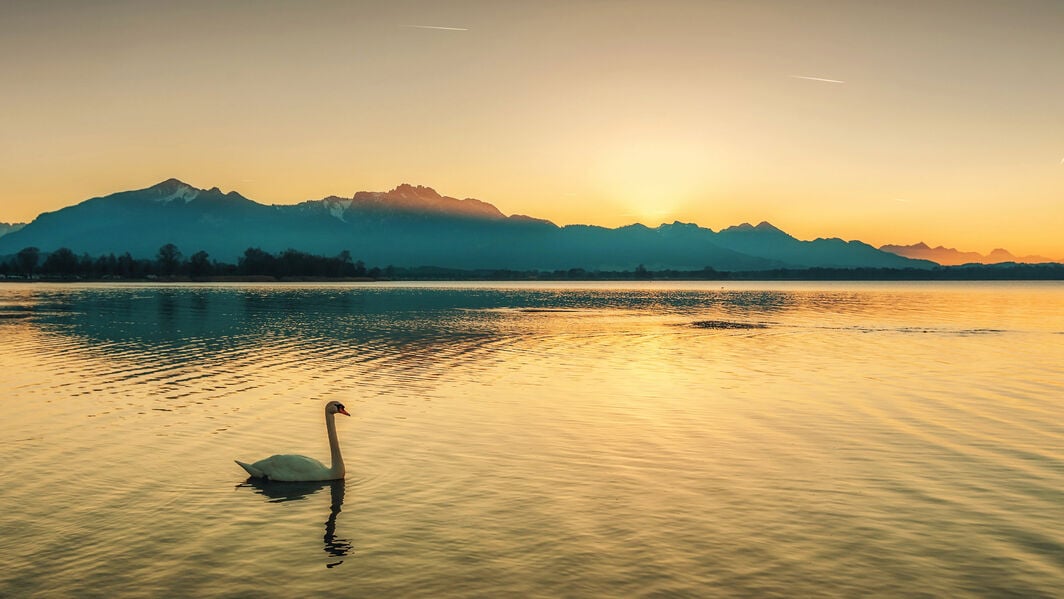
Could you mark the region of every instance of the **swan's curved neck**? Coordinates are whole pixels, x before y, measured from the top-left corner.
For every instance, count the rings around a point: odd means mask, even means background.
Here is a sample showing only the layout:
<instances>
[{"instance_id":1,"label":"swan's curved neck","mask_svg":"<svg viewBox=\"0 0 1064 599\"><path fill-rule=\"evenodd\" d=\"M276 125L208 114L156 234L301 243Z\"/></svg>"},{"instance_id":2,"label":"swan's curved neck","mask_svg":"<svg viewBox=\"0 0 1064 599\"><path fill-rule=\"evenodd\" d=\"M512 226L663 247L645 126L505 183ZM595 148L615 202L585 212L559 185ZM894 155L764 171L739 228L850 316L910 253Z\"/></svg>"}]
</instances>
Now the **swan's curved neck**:
<instances>
[{"instance_id":1,"label":"swan's curved neck","mask_svg":"<svg viewBox=\"0 0 1064 599\"><path fill-rule=\"evenodd\" d=\"M331 461L330 474L336 478L343 478L345 474L345 467L341 453L336 430L334 414L326 412L326 423L331 455Z\"/></svg>"}]
</instances>

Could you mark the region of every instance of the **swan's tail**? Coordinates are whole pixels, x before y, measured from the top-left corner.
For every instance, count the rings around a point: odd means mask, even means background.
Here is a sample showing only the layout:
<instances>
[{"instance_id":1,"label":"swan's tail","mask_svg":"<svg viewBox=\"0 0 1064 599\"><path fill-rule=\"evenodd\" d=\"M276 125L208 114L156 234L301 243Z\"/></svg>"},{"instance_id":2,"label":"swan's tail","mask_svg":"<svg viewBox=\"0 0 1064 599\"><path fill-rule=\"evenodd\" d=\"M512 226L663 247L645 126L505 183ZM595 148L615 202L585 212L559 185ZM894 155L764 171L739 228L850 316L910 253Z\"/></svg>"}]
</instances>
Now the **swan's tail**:
<instances>
[{"instance_id":1,"label":"swan's tail","mask_svg":"<svg viewBox=\"0 0 1064 599\"><path fill-rule=\"evenodd\" d=\"M264 473L250 464L244 463L237 460L233 460L253 477L258 478L264 478Z\"/></svg>"}]
</instances>

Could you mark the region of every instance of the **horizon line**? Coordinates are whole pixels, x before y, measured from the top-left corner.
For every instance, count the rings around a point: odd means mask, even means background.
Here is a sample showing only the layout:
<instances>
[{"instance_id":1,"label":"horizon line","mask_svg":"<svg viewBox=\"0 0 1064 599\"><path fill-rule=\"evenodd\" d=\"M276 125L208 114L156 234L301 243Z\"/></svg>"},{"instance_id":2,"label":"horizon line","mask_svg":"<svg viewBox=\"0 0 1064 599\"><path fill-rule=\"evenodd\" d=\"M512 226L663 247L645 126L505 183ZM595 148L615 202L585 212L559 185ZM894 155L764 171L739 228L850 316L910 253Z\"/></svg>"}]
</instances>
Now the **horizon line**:
<instances>
[{"instance_id":1,"label":"horizon line","mask_svg":"<svg viewBox=\"0 0 1064 599\"><path fill-rule=\"evenodd\" d=\"M103 198L119 193L143 191L168 183L178 183L197 191L206 192L214 190L225 195L234 193L247 200L263 206L294 206L301 203L325 201L330 198L343 199L353 199L358 193L385 194L404 186L428 189L442 198L448 198L459 202L474 200L493 206L506 218L515 217L524 217L548 222L556 227L585 226L617 229L637 225L650 228L679 224L690 225L716 232L748 226L754 228L766 224L788 235L792 235L763 217L752 219L760 221L755 226L751 220L745 220L737 224L729 224L716 229L693 220L686 220L677 215L666 217L655 225L636 220L612 227L605 225L598 225L588 221L560 223L552 219L517 212L503 213L495 203L475 198L459 198L439 193L434 187L430 186L403 182L386 191L358 190L349 197L330 195L319 198L312 198L286 203L266 203L250 198L234 188L224 192L220 187L201 188L175 177L170 177L143 188L116 191L78 201L52 211L41 212L28 220L20 222L16 220L8 221L0 220L0 224L27 226L35 221L42 215L72 207L93 199ZM821 235L815 239L838 239L868 243L858 237L851 238L840 235ZM955 247L945 247L945 243L939 242L939 247L967 253L975 253L987 258L993 250L984 254L978 250L959 250ZM881 243L879 247L873 244L868 244L877 249L889 245L904 247L918 245L924 241L913 244L902 244L894 240L887 243ZM1012 255L1018 258L1030 256L1046 257L1027 251ZM1048 258L1053 262L1064 263L1064 259ZM906 199L894 198L897 202L908 202ZM638 219L638 215L631 213L625 214Z\"/></svg>"}]
</instances>

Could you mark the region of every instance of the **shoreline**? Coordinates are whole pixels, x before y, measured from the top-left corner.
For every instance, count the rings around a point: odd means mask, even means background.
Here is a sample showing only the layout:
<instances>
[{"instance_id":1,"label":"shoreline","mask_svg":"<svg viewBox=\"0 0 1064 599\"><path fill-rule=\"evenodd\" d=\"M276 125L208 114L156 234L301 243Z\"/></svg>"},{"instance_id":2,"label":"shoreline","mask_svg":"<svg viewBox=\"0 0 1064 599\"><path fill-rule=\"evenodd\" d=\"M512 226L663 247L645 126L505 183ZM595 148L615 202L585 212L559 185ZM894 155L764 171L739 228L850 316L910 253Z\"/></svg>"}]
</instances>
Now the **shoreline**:
<instances>
[{"instance_id":1,"label":"shoreline","mask_svg":"<svg viewBox=\"0 0 1064 599\"><path fill-rule=\"evenodd\" d=\"M502 283L537 282L701 282L941 282L960 281L983 282L1064 281L1064 267L1061 272L1039 273L1044 276L1032 276L1029 272L1019 273L929 273L925 276L903 276L907 274L872 276L865 275L843 276L835 273L803 276L796 274L764 275L758 276L753 273L734 273L730 276L705 277L687 276L658 276L641 278L618 276L534 276L530 277L452 276L396 277L386 278L356 277L276 277L265 275L199 277L115 278L40 277L27 278L0 277L0 284L11 283L83 284L87 283L152 284L171 284L256 283L283 284L318 283L382 283L405 282L498 282Z\"/></svg>"}]
</instances>

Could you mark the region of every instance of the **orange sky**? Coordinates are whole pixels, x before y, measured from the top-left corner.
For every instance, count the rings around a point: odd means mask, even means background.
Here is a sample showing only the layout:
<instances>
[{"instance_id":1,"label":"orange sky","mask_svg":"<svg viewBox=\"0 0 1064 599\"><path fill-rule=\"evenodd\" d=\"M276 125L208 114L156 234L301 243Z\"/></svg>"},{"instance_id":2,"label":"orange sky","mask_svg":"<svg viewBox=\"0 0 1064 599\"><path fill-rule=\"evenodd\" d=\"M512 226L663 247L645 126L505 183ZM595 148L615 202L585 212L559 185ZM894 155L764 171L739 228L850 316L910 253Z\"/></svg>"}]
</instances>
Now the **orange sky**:
<instances>
[{"instance_id":1,"label":"orange sky","mask_svg":"<svg viewBox=\"0 0 1064 599\"><path fill-rule=\"evenodd\" d=\"M799 238L835 236L878 244L927 242L983 252L1002 246L1015 253L1064 258L1064 185L1064 4L1050 1L992 2L515 2L184 2L45 3L16 1L0 3L0 221L22 221L93 196L147 186L173 176L202 187L218 186L267 203L287 203L411 183L432 186L444 194L492 201L504 212L609 226L682 220L717 229L744 221L768 220Z\"/></svg>"}]
</instances>

